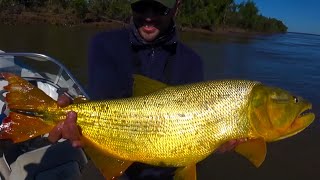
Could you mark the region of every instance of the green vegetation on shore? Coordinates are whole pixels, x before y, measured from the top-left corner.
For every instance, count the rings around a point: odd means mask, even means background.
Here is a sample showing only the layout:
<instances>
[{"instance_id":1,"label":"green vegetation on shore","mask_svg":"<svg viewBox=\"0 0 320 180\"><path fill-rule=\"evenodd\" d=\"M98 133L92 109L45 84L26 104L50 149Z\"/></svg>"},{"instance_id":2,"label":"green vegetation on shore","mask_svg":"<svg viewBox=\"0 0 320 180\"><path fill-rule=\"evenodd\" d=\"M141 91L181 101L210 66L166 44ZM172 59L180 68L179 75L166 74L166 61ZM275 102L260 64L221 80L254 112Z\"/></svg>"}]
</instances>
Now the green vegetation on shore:
<instances>
[{"instance_id":1,"label":"green vegetation on shore","mask_svg":"<svg viewBox=\"0 0 320 180\"><path fill-rule=\"evenodd\" d=\"M283 23L283 22L274 18L265 17L261 15L257 6L252 0L245 1L237 5L233 0L183 0L177 22L181 27L192 28L199 28L214 31L219 31L227 29L240 30L252 32L261 32L270 33L287 32L287 27ZM24 12L41 13L63 14L72 15L81 22L95 22L104 21L109 19L127 22L129 21L131 12L130 5L130 0L0 0L0 4L1 18L5 17L10 19L10 15L15 14L20 14ZM4 13L8 16L3 16Z\"/></svg>"}]
</instances>

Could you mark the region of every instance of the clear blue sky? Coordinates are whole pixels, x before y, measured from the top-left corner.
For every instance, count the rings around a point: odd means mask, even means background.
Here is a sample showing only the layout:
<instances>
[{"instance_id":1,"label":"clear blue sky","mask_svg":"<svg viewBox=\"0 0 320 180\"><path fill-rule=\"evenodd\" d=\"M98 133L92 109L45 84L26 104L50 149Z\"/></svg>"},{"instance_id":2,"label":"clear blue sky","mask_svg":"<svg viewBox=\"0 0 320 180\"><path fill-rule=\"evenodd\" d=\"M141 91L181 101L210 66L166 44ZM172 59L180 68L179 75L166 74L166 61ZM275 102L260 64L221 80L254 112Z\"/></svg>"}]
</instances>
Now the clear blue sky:
<instances>
[{"instance_id":1,"label":"clear blue sky","mask_svg":"<svg viewBox=\"0 0 320 180\"><path fill-rule=\"evenodd\" d=\"M297 32L317 34L320 35L320 0L251 0L256 3L259 10L259 13L263 15L263 16L275 18L281 20L288 28L288 32ZM234 0L238 4L247 0Z\"/></svg>"}]
</instances>

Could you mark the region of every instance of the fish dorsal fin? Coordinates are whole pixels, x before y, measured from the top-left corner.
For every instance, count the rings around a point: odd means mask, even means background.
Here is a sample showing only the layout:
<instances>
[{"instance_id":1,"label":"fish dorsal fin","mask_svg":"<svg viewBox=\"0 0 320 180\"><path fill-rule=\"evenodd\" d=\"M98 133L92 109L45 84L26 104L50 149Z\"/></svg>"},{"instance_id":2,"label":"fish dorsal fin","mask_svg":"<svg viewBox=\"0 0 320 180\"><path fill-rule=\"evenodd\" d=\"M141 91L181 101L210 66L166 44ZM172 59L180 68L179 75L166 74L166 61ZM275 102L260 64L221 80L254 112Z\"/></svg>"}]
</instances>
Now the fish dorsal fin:
<instances>
[{"instance_id":1,"label":"fish dorsal fin","mask_svg":"<svg viewBox=\"0 0 320 180\"><path fill-rule=\"evenodd\" d=\"M94 164L100 171L107 180L112 179L116 179L122 175L125 171L132 163L133 162L121 160L114 157L108 153L102 150L96 146L88 139L84 137L83 136L82 140L85 144L84 150L88 155Z\"/></svg>"},{"instance_id":2,"label":"fish dorsal fin","mask_svg":"<svg viewBox=\"0 0 320 180\"><path fill-rule=\"evenodd\" d=\"M16 143L25 141L40 135L42 135L50 131L53 127L53 125L49 125L45 123L42 119L38 117L28 116L26 115L13 112L10 112L8 117L4 119L2 124L0 124L0 139L9 139Z\"/></svg>"},{"instance_id":3,"label":"fish dorsal fin","mask_svg":"<svg viewBox=\"0 0 320 180\"><path fill-rule=\"evenodd\" d=\"M252 139L238 145L235 149L236 152L240 154L246 158L257 167L258 167L262 164L265 159L267 150L266 147L266 143L263 138L259 138L257 139Z\"/></svg>"},{"instance_id":4,"label":"fish dorsal fin","mask_svg":"<svg viewBox=\"0 0 320 180\"><path fill-rule=\"evenodd\" d=\"M175 173L174 180L195 180L197 179L196 174L196 164L191 164L185 167L178 168Z\"/></svg>"},{"instance_id":5,"label":"fish dorsal fin","mask_svg":"<svg viewBox=\"0 0 320 180\"><path fill-rule=\"evenodd\" d=\"M168 86L166 84L156 80L151 79L142 75L134 74L133 76L134 80L133 87L133 96L139 96L146 95L164 88Z\"/></svg>"}]
</instances>

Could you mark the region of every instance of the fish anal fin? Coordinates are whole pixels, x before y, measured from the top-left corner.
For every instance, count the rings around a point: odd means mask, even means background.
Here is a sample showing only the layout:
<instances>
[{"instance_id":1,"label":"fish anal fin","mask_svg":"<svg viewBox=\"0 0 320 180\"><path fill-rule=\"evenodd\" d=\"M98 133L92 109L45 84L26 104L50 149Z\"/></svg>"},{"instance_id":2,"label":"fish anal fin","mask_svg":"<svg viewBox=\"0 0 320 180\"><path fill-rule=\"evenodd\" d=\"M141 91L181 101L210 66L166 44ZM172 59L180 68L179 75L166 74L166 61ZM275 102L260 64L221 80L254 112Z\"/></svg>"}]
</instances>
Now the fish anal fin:
<instances>
[{"instance_id":1,"label":"fish anal fin","mask_svg":"<svg viewBox=\"0 0 320 180\"><path fill-rule=\"evenodd\" d=\"M178 168L175 173L174 180L195 180L197 179L196 172L196 164L190 164L190 165L183 167Z\"/></svg>"},{"instance_id":2,"label":"fish anal fin","mask_svg":"<svg viewBox=\"0 0 320 180\"><path fill-rule=\"evenodd\" d=\"M94 145L91 141L83 137L82 141L85 143L84 149L94 164L100 171L106 179L110 180L111 179L116 179L122 175L125 171L132 163L133 162L118 159Z\"/></svg>"},{"instance_id":3,"label":"fish anal fin","mask_svg":"<svg viewBox=\"0 0 320 180\"><path fill-rule=\"evenodd\" d=\"M235 151L243 156L249 160L255 167L259 167L263 162L265 159L267 151L266 144L266 143L263 138L260 138L256 139L252 139L242 143L238 145L235 149Z\"/></svg>"},{"instance_id":4,"label":"fish anal fin","mask_svg":"<svg viewBox=\"0 0 320 180\"><path fill-rule=\"evenodd\" d=\"M34 117L21 114L13 112L10 112L9 116L3 120L3 122L0 126L0 139L9 139L11 140L15 143L22 142L33 138L37 136L42 135L50 131L50 130L54 127L45 123L44 123L42 119L38 117Z\"/></svg>"},{"instance_id":5,"label":"fish anal fin","mask_svg":"<svg viewBox=\"0 0 320 180\"><path fill-rule=\"evenodd\" d=\"M164 88L168 86L166 84L156 80L151 79L142 75L134 74L133 76L134 80L133 89L133 96L140 96L149 94L156 91Z\"/></svg>"}]
</instances>

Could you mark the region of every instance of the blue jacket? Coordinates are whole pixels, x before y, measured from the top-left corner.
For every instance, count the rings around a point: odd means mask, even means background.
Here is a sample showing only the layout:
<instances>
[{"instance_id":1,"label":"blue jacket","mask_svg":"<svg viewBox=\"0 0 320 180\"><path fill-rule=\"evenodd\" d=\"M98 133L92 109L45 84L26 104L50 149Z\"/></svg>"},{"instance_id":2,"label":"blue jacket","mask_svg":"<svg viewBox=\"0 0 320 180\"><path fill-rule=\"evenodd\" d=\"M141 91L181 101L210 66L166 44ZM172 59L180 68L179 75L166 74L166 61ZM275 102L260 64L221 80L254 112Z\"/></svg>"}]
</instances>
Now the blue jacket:
<instances>
[{"instance_id":1,"label":"blue jacket","mask_svg":"<svg viewBox=\"0 0 320 180\"><path fill-rule=\"evenodd\" d=\"M174 31L167 41L153 45L143 44L136 38L133 32L130 28L123 28L123 29L100 33L93 37L89 47L88 68L89 80L88 87L88 91L91 99L95 100L119 98L122 97L130 97L132 93L132 86L133 82L132 73L138 73L171 85L175 85L195 82L203 80L203 66L201 58L192 50L177 40L176 34Z\"/></svg>"},{"instance_id":2,"label":"blue jacket","mask_svg":"<svg viewBox=\"0 0 320 180\"><path fill-rule=\"evenodd\" d=\"M153 44L143 42L136 31L136 28L132 28L115 30L98 34L92 39L89 49L89 60L88 64L89 68L89 76L88 91L91 99L96 100L109 99L125 97L130 97L132 94L133 79L132 74L141 74L171 85L175 85L195 82L203 80L203 66L201 58L192 50L177 40L175 30L167 34L165 38ZM175 168L163 168L151 166L139 163L136 163L126 171L126 175L131 179L172 179Z\"/></svg>"}]
</instances>

